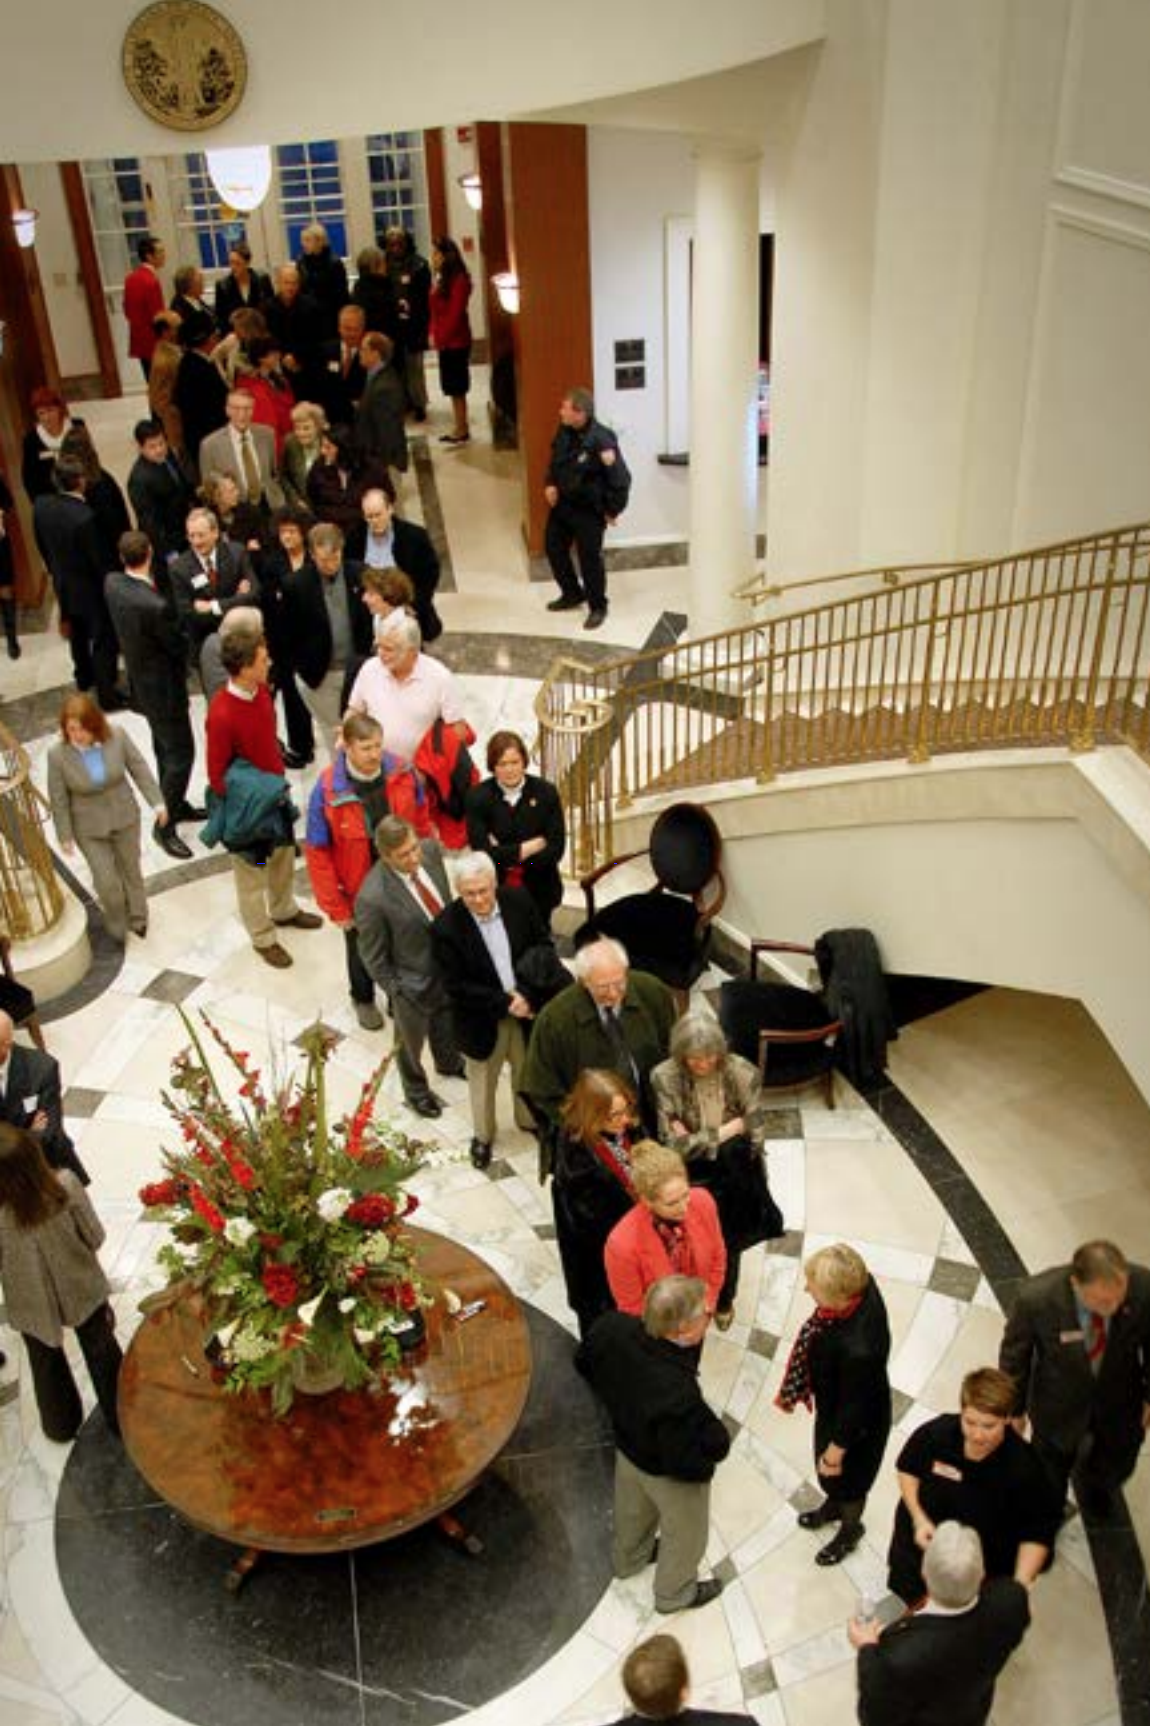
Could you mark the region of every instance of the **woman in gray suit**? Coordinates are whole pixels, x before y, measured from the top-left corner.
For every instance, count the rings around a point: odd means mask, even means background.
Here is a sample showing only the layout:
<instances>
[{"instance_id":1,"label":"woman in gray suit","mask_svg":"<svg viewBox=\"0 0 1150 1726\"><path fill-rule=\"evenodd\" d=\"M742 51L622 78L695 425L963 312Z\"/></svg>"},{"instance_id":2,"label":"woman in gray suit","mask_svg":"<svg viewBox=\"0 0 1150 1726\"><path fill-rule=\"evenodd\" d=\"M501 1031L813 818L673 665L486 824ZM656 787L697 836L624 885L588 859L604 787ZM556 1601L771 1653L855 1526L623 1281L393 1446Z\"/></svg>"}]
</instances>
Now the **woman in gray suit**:
<instances>
[{"instance_id":1,"label":"woman in gray suit","mask_svg":"<svg viewBox=\"0 0 1150 1726\"><path fill-rule=\"evenodd\" d=\"M164 827L169 817L157 782L142 754L125 732L115 729L92 698L81 694L66 698L60 713L61 740L52 745L48 755L48 794L58 838L66 855L72 855L77 845L88 864L109 935L122 945L129 930L141 937L147 934L147 900L140 865L141 822L138 802L128 782L130 777L153 812L157 826Z\"/></svg>"}]
</instances>

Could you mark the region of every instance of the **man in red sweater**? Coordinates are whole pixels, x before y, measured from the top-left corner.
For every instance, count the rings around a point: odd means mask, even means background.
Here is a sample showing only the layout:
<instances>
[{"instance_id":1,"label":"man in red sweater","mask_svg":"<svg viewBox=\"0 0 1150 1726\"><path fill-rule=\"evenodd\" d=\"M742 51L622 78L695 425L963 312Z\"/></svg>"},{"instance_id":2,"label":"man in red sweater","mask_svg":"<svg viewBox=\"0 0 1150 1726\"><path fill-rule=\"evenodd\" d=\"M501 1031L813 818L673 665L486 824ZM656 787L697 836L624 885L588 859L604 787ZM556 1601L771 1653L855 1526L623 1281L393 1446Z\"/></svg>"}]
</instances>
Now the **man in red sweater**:
<instances>
[{"instance_id":1,"label":"man in red sweater","mask_svg":"<svg viewBox=\"0 0 1150 1726\"><path fill-rule=\"evenodd\" d=\"M153 319L165 310L163 287L158 273L165 261L165 248L160 241L146 234L137 244L138 265L125 278L123 293L123 312L129 327L129 356L140 360L145 379L149 379L152 357L158 338L153 326Z\"/></svg>"},{"instance_id":2,"label":"man in red sweater","mask_svg":"<svg viewBox=\"0 0 1150 1726\"><path fill-rule=\"evenodd\" d=\"M284 778L284 765L277 740L273 702L267 686L270 662L259 613L253 610L250 619L230 613L228 633L221 638L221 659L229 681L212 699L207 716L207 766L210 788L219 798L227 794L226 774L233 761L242 760L266 774ZM292 956L278 941L277 928L318 929L323 918L299 908L293 893L295 850L289 834L281 844L264 840L231 853L239 913L254 947L264 961L277 969L292 966Z\"/></svg>"}]
</instances>

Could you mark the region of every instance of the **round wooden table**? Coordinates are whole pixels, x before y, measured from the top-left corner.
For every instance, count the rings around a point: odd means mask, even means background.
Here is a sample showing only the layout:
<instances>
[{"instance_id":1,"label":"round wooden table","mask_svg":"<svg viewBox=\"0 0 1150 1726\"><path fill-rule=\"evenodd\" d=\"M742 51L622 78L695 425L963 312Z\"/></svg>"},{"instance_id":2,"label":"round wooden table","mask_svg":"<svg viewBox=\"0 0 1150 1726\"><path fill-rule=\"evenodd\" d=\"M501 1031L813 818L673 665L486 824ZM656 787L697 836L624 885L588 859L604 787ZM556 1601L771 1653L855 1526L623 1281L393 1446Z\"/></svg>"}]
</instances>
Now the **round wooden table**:
<instances>
[{"instance_id":1,"label":"round wooden table","mask_svg":"<svg viewBox=\"0 0 1150 1726\"><path fill-rule=\"evenodd\" d=\"M447 1515L503 1448L520 1419L530 1385L531 1359L527 1325L517 1301L500 1277L472 1251L438 1234L412 1228L421 1274L438 1298L426 1313L427 1339L377 1390L297 1396L287 1416L272 1419L266 1395L232 1395L214 1383L203 1350L206 1339L202 1323L186 1306L163 1309L145 1318L128 1347L120 1378L119 1408L124 1444L136 1468L161 1497L192 1524L246 1550L232 1570L228 1586L237 1587L262 1550L321 1553L387 1540L438 1516L454 1537L463 1533ZM453 1288L463 1304L485 1301L484 1309L464 1321L448 1315L439 1290Z\"/></svg>"}]
</instances>

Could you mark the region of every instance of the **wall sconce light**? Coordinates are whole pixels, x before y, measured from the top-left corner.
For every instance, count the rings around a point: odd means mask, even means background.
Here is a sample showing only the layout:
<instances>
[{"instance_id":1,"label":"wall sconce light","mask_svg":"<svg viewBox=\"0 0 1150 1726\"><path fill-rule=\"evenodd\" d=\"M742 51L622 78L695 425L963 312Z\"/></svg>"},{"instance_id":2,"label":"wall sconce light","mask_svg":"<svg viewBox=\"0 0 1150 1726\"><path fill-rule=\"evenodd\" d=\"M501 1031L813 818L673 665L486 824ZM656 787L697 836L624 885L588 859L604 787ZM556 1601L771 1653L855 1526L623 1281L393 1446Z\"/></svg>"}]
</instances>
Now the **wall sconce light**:
<instances>
[{"instance_id":1,"label":"wall sconce light","mask_svg":"<svg viewBox=\"0 0 1150 1726\"><path fill-rule=\"evenodd\" d=\"M480 177L477 173L472 172L459 176L457 183L460 187L468 205L473 211L479 211L482 207L482 185Z\"/></svg>"},{"instance_id":2,"label":"wall sconce light","mask_svg":"<svg viewBox=\"0 0 1150 1726\"><path fill-rule=\"evenodd\" d=\"M251 213L264 201L270 187L272 172L271 148L265 145L210 150L205 153L207 168L213 185L224 204L241 213Z\"/></svg>"},{"instance_id":3,"label":"wall sconce light","mask_svg":"<svg viewBox=\"0 0 1150 1726\"><path fill-rule=\"evenodd\" d=\"M511 271L496 273L491 277L501 308L510 315L519 314L521 299L520 281L516 273Z\"/></svg>"},{"instance_id":4,"label":"wall sconce light","mask_svg":"<svg viewBox=\"0 0 1150 1726\"><path fill-rule=\"evenodd\" d=\"M17 243L21 248L28 249L35 244L36 226L39 212L33 209L25 208L13 211L11 219Z\"/></svg>"}]
</instances>

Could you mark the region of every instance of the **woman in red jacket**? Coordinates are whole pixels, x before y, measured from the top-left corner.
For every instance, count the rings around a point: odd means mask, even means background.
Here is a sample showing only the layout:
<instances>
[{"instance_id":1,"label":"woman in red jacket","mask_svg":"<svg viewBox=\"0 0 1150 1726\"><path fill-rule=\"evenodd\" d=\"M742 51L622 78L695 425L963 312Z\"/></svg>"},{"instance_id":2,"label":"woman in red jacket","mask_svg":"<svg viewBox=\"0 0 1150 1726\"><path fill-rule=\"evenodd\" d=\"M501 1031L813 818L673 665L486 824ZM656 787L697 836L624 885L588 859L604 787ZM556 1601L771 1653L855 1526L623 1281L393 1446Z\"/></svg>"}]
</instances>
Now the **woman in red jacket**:
<instances>
[{"instance_id":1,"label":"woman in red jacket","mask_svg":"<svg viewBox=\"0 0 1150 1726\"><path fill-rule=\"evenodd\" d=\"M690 1185L681 1155L651 1140L641 1140L632 1151L631 1177L638 1201L609 1234L604 1254L609 1285L619 1310L641 1316L646 1292L650 1285L669 1274L680 1274L701 1278L706 1285L707 1315L715 1312L726 1269L726 1253L716 1205L707 1189Z\"/></svg>"},{"instance_id":2,"label":"woman in red jacket","mask_svg":"<svg viewBox=\"0 0 1150 1726\"><path fill-rule=\"evenodd\" d=\"M469 362L472 338L467 308L472 289L472 282L457 244L449 237L441 237L433 243L432 256L435 278L430 297L430 332L432 344L438 352L441 389L452 402L453 432L441 435L440 442L459 446L469 441L467 398L470 386Z\"/></svg>"}]
</instances>

